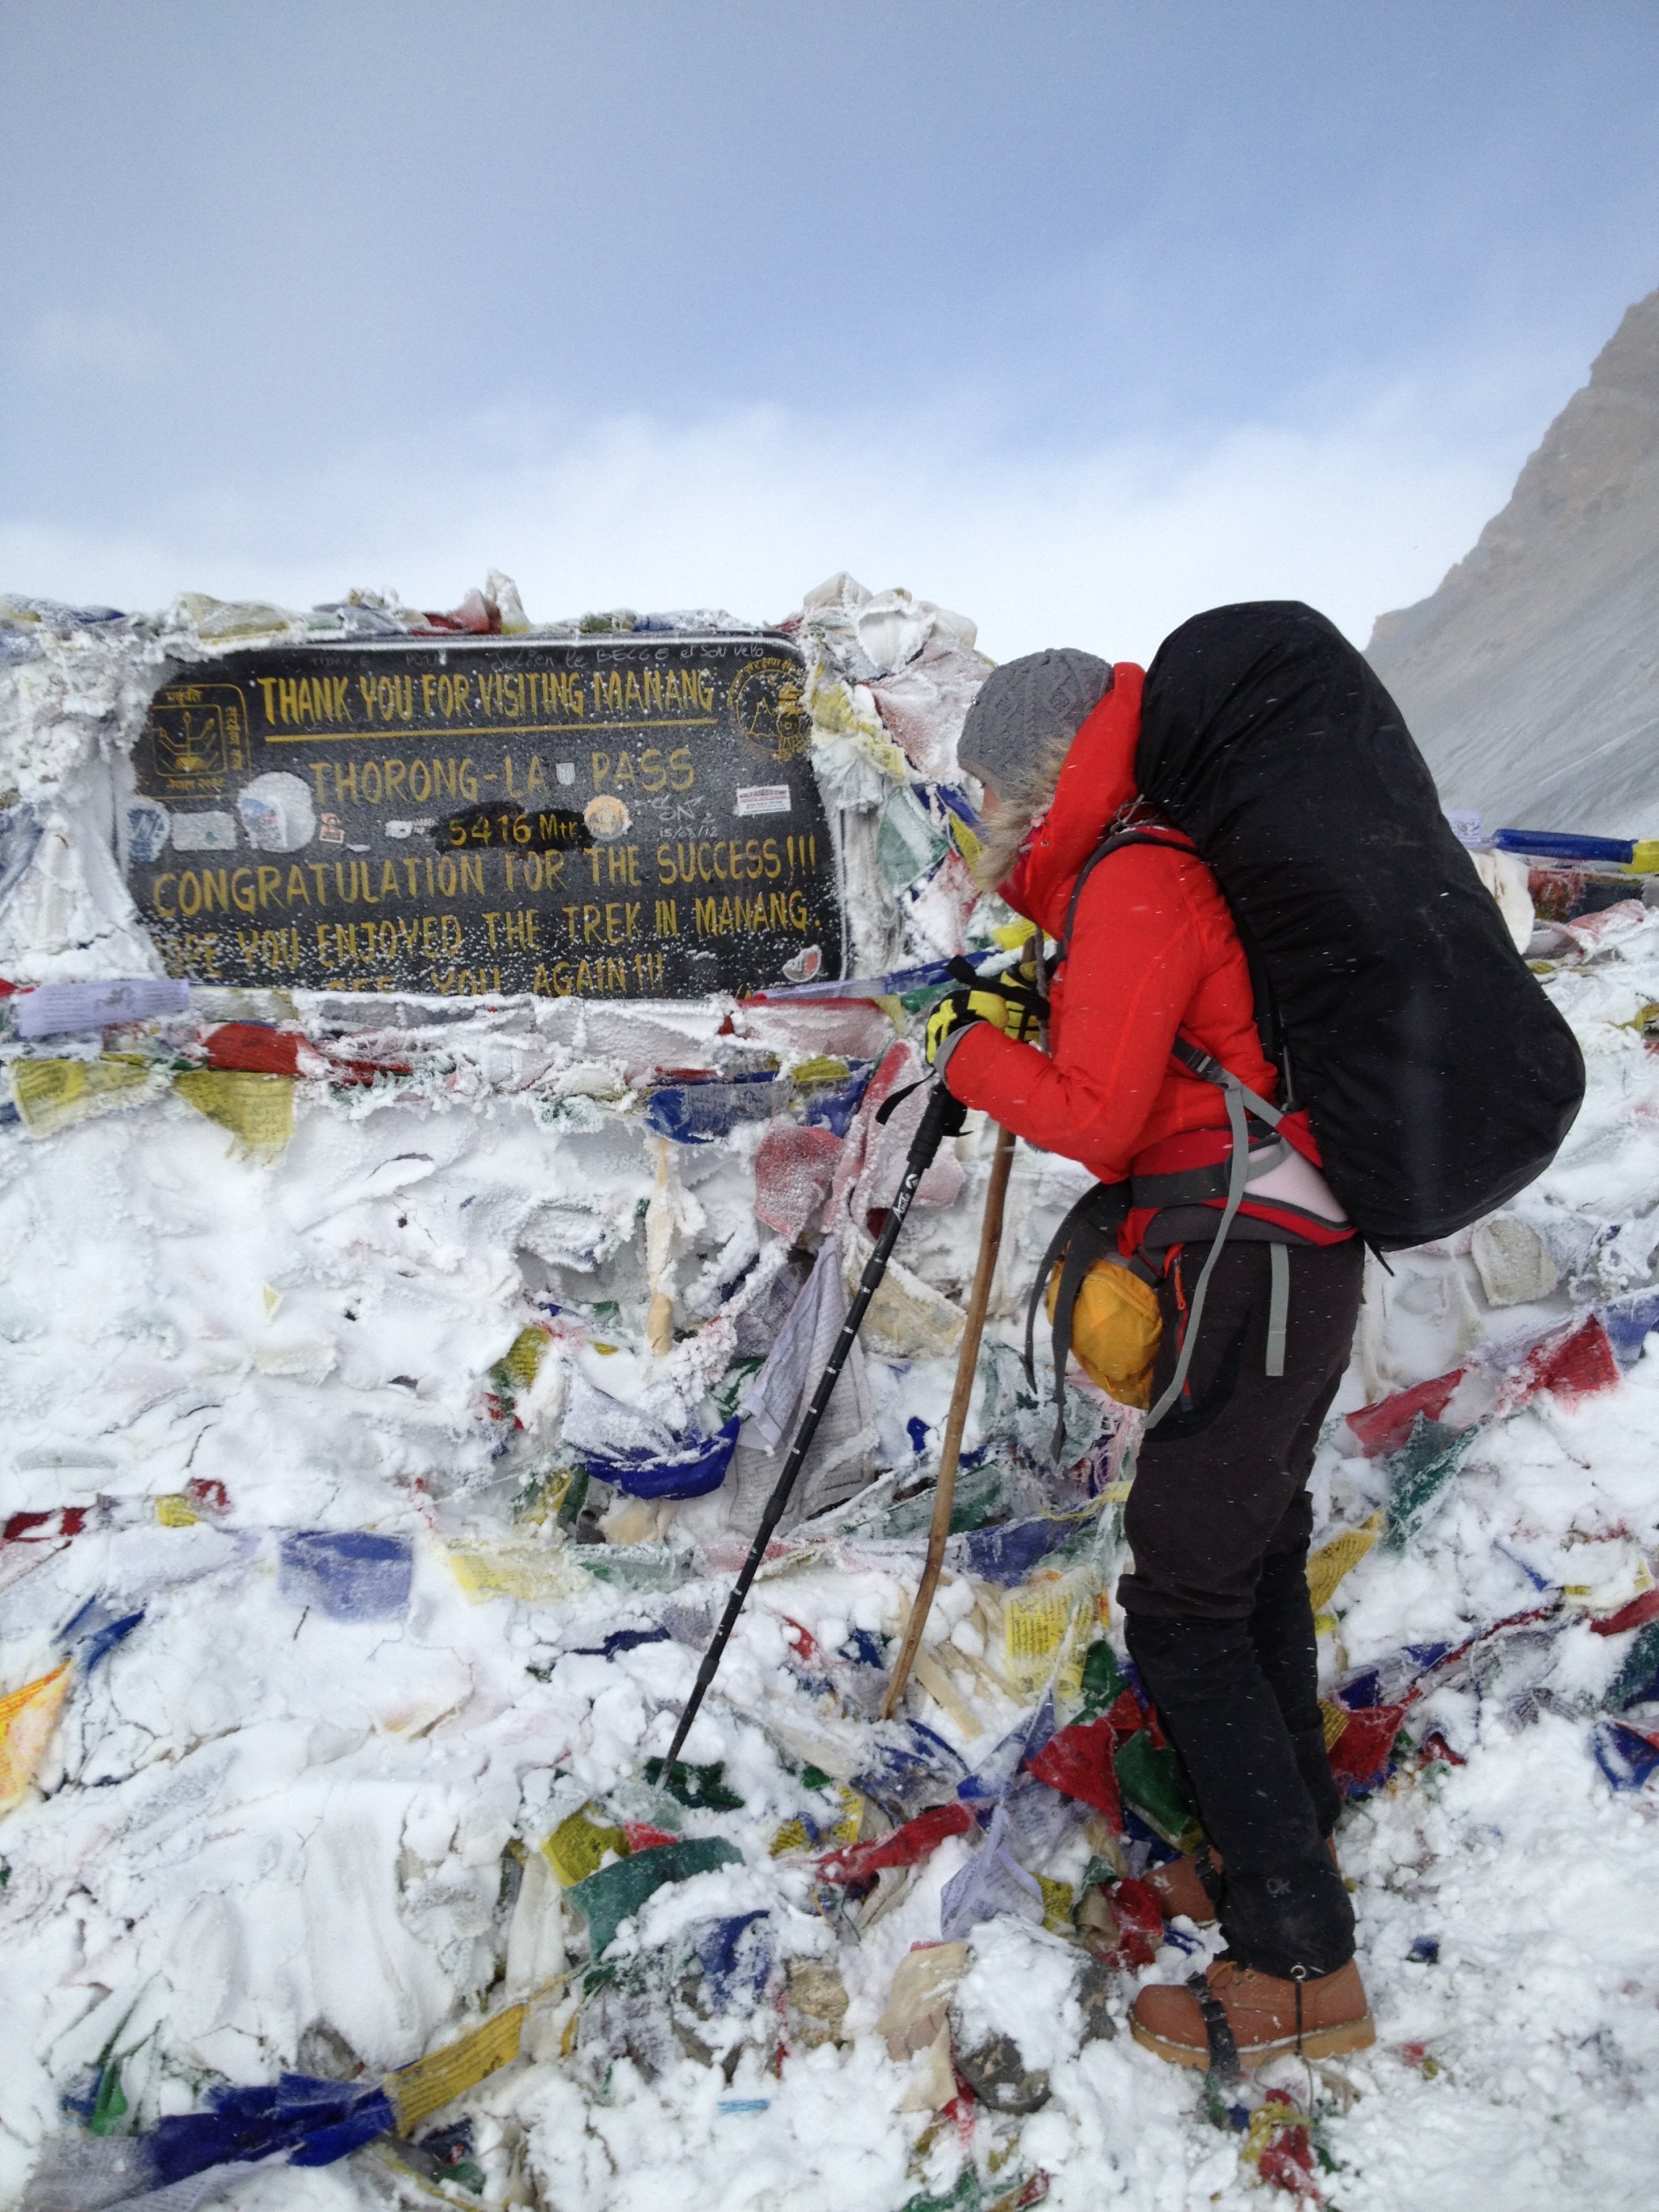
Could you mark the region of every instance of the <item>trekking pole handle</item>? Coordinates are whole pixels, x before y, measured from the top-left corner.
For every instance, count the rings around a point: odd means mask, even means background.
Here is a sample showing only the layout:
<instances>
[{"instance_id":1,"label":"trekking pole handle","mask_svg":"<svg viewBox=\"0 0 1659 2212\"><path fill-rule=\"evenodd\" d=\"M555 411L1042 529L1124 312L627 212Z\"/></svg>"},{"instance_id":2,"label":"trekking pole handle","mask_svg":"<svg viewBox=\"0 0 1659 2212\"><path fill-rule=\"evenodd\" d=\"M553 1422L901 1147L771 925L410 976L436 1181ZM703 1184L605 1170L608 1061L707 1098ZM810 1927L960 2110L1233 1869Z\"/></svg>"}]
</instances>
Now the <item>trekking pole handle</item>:
<instances>
[{"instance_id":1,"label":"trekking pole handle","mask_svg":"<svg viewBox=\"0 0 1659 2212\"><path fill-rule=\"evenodd\" d=\"M662 1771L667 1775L684 1746L776 1528L871 1303L880 1283L921 1182L945 1136L956 1134L963 1126L965 1109L938 1078L910 1146L902 1176L823 1372L799 1425L791 1449L761 1517L757 1534L681 1715Z\"/></svg>"}]
</instances>

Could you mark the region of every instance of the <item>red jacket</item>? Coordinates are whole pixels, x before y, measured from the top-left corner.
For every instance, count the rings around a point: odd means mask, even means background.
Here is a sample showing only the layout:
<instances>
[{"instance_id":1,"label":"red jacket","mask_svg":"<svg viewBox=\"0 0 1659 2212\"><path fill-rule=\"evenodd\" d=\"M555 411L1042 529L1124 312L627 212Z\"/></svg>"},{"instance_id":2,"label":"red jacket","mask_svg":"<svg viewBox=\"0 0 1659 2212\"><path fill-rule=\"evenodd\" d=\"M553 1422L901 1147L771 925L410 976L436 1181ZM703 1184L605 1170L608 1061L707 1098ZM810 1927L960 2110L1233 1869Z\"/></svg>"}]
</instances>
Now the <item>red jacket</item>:
<instances>
[{"instance_id":1,"label":"red jacket","mask_svg":"<svg viewBox=\"0 0 1659 2212\"><path fill-rule=\"evenodd\" d=\"M1176 1027L1262 1097L1276 1103L1277 1073L1261 1048L1248 964L1227 906L1211 871L1192 853L1139 844L1113 854L1091 873L1079 904L1068 956L1054 979L1048 1054L1009 1039L988 1023L973 1026L950 1055L945 1077L951 1093L1039 1146L1079 1161L1104 1182L1179 1165L1164 1142L1189 1131L1226 1130L1224 1095L1170 1058ZM1001 891L1009 902L1058 939L1077 877L1120 810L1133 799L1144 671L1120 661L1111 690L1085 722L1071 747L1049 811Z\"/></svg>"}]
</instances>

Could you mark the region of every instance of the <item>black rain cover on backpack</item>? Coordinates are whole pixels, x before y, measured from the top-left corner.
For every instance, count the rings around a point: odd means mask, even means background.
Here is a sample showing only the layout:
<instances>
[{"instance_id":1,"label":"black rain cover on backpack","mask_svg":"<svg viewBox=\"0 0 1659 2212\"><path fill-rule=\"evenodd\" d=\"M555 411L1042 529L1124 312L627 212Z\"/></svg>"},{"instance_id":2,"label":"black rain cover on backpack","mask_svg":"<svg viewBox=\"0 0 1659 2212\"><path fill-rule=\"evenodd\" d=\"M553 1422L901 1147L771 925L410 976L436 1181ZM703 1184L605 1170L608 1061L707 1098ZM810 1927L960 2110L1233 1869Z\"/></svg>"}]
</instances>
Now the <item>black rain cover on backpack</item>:
<instances>
[{"instance_id":1,"label":"black rain cover on backpack","mask_svg":"<svg viewBox=\"0 0 1659 2212\"><path fill-rule=\"evenodd\" d=\"M1363 1237L1380 1249L1408 1247L1448 1234L1502 1204L1548 1165L1577 1113L1585 1079L1577 1043L1516 949L1497 906L1443 816L1434 781L1394 702L1368 664L1323 616L1297 602L1223 606L1192 618L1165 640L1148 671L1136 770L1141 793L1192 840L1217 877L1255 962L1267 972L1299 1104L1308 1108L1330 1184Z\"/></svg>"}]
</instances>

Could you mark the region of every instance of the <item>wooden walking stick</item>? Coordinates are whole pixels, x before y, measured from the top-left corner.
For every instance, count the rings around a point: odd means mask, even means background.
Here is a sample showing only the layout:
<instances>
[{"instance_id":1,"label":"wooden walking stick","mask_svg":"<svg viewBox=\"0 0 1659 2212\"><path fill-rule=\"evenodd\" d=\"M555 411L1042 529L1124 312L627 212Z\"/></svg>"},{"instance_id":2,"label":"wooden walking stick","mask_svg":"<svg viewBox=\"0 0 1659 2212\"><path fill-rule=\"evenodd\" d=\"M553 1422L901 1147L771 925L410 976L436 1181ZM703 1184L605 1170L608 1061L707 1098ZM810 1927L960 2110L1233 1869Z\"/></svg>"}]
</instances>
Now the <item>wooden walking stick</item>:
<instances>
[{"instance_id":1,"label":"wooden walking stick","mask_svg":"<svg viewBox=\"0 0 1659 2212\"><path fill-rule=\"evenodd\" d=\"M991 1289L1000 1250L1006 1197L1016 1140L1011 1130L1000 1127L988 1179L979 1252L944 1437L926 1559L902 1644L884 1698L881 1717L890 1718L903 1692L918 1650L939 1577L952 1511L957 1467Z\"/></svg>"}]
</instances>

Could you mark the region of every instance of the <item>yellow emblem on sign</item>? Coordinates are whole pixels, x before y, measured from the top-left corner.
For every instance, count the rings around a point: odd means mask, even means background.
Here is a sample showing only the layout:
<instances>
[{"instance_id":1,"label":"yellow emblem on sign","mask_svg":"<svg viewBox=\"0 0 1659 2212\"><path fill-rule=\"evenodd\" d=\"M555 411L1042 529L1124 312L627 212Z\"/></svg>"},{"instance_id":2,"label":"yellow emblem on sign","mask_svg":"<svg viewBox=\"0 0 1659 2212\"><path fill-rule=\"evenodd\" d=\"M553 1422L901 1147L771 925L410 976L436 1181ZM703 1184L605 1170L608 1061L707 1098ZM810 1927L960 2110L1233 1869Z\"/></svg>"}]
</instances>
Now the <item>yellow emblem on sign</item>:
<instances>
[{"instance_id":1,"label":"yellow emblem on sign","mask_svg":"<svg viewBox=\"0 0 1659 2212\"><path fill-rule=\"evenodd\" d=\"M811 743L811 720L805 707L801 671L797 661L777 655L763 655L744 664L735 674L728 689L728 706L734 725L742 736L766 750L774 760L783 762L803 756Z\"/></svg>"},{"instance_id":2,"label":"yellow emblem on sign","mask_svg":"<svg viewBox=\"0 0 1659 2212\"><path fill-rule=\"evenodd\" d=\"M248 765L246 706L239 685L211 684L163 685L151 703L149 732L158 787L171 796L207 796L222 792L228 773L245 771Z\"/></svg>"}]
</instances>

